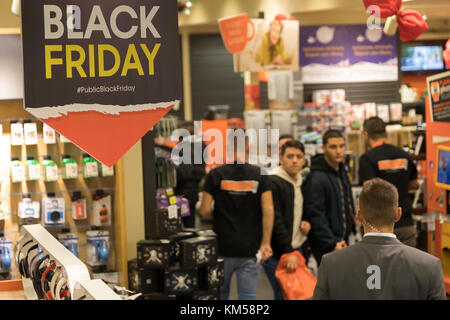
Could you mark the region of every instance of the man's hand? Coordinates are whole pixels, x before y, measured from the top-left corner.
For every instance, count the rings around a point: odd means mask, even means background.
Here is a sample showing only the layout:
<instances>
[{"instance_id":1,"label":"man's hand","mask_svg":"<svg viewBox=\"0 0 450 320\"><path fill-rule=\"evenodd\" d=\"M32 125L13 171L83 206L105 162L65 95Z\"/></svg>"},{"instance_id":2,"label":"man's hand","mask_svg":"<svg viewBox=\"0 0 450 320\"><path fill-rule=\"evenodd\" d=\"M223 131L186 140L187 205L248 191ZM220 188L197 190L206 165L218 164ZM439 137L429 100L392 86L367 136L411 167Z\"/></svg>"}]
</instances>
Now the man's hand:
<instances>
[{"instance_id":1,"label":"man's hand","mask_svg":"<svg viewBox=\"0 0 450 320\"><path fill-rule=\"evenodd\" d=\"M309 222L307 221L301 221L300 228L301 233L306 236L310 231L311 230L311 226Z\"/></svg>"},{"instance_id":2,"label":"man's hand","mask_svg":"<svg viewBox=\"0 0 450 320\"><path fill-rule=\"evenodd\" d=\"M273 254L271 246L269 245L262 244L259 250L261 253L262 259L261 257L261 262L263 262L272 256Z\"/></svg>"},{"instance_id":3,"label":"man's hand","mask_svg":"<svg viewBox=\"0 0 450 320\"><path fill-rule=\"evenodd\" d=\"M285 265L286 268L288 272L292 272L291 273L296 271L298 264L298 259L297 255L291 255L288 259Z\"/></svg>"},{"instance_id":4,"label":"man's hand","mask_svg":"<svg viewBox=\"0 0 450 320\"><path fill-rule=\"evenodd\" d=\"M335 249L334 247L334 251L336 251L344 248L348 246L347 245L345 241L343 240L337 243L336 244Z\"/></svg>"}]
</instances>

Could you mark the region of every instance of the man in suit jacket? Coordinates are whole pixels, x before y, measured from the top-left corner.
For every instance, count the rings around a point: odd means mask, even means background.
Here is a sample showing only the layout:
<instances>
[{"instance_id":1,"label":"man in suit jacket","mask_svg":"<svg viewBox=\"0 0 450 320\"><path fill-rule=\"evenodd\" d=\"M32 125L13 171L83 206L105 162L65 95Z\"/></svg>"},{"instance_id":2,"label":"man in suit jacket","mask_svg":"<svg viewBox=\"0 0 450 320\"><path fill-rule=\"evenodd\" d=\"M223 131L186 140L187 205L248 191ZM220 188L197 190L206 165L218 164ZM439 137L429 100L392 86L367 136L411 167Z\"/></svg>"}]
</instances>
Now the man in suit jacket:
<instances>
[{"instance_id":1,"label":"man in suit jacket","mask_svg":"<svg viewBox=\"0 0 450 320\"><path fill-rule=\"evenodd\" d=\"M412 247L402 244L393 233L394 224L401 218L401 210L398 206L398 193L396 187L381 178L374 178L365 184L360 195L360 208L357 212L357 219L362 223L364 230L364 236L363 240L347 248L324 255L318 271L318 281L314 293L313 299L317 300L336 299L359 299L370 300L381 299L398 300L402 299L417 300L446 299L441 263L439 259L429 254Z\"/></svg>"}]
</instances>

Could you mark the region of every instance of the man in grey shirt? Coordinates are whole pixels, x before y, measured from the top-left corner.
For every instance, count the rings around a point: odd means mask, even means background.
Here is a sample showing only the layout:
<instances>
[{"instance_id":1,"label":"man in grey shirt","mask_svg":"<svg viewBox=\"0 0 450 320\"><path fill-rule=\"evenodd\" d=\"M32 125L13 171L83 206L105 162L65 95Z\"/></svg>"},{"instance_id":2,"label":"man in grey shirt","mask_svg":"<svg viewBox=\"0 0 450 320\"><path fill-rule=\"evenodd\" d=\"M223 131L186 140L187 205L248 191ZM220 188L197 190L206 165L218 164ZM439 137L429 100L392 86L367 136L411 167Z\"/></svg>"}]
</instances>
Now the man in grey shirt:
<instances>
[{"instance_id":1,"label":"man in grey shirt","mask_svg":"<svg viewBox=\"0 0 450 320\"><path fill-rule=\"evenodd\" d=\"M313 295L313 300L342 300L346 299L353 300L361 299L366 300L399 300L403 299L418 300L446 299L442 269L440 260L429 254L401 243L393 233L394 224L401 218L401 209L398 205L398 193L396 187L379 177L366 182L360 194L360 208L357 212L357 219L362 223L364 230L364 236L363 240L347 248L324 255L318 271L318 281Z\"/></svg>"}]
</instances>

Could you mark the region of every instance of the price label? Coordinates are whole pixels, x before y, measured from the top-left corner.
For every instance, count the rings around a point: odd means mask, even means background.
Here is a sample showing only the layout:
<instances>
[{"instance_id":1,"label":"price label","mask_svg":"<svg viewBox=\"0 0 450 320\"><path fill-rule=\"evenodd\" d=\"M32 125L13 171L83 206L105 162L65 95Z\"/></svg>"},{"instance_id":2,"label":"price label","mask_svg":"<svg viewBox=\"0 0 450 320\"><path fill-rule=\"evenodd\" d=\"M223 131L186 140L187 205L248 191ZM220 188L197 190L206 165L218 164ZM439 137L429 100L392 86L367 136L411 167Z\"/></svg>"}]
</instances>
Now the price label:
<instances>
[{"instance_id":1,"label":"price label","mask_svg":"<svg viewBox=\"0 0 450 320\"><path fill-rule=\"evenodd\" d=\"M178 217L178 209L176 205L172 205L168 207L168 218L171 219L177 219Z\"/></svg>"}]
</instances>

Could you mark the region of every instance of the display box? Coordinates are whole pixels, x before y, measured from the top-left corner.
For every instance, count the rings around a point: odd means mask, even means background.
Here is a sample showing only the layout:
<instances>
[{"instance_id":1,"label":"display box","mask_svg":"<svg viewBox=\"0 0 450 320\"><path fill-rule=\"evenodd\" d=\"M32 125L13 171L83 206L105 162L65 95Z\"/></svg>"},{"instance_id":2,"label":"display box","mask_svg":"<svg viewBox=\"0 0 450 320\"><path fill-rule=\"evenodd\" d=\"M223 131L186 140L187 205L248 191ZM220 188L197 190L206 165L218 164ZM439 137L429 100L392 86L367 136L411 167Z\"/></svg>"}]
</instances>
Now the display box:
<instances>
[{"instance_id":1,"label":"display box","mask_svg":"<svg viewBox=\"0 0 450 320\"><path fill-rule=\"evenodd\" d=\"M164 290L164 269L139 268L139 275L141 292L144 294L160 293L162 294Z\"/></svg>"},{"instance_id":2,"label":"display box","mask_svg":"<svg viewBox=\"0 0 450 320\"><path fill-rule=\"evenodd\" d=\"M174 235L168 237L168 238L171 242L172 249L171 252L171 258L172 262L177 262L181 263L182 261L181 250L181 246L180 241L183 240L196 237L198 235L193 232L182 231Z\"/></svg>"},{"instance_id":3,"label":"display box","mask_svg":"<svg viewBox=\"0 0 450 320\"><path fill-rule=\"evenodd\" d=\"M196 268L188 268L182 267L177 264L177 265L168 269L164 271L164 292L168 294L188 294L194 292L198 287L198 277Z\"/></svg>"},{"instance_id":4,"label":"display box","mask_svg":"<svg viewBox=\"0 0 450 320\"><path fill-rule=\"evenodd\" d=\"M155 210L151 212L150 216L149 235L150 238L165 238L169 236L173 235L177 233L181 230L181 218L180 211L175 204L168 207Z\"/></svg>"},{"instance_id":5,"label":"display box","mask_svg":"<svg viewBox=\"0 0 450 320\"><path fill-rule=\"evenodd\" d=\"M199 285L199 289L208 291L212 289L220 287L224 281L224 259L217 259L216 263L206 266L199 267L198 269Z\"/></svg>"},{"instance_id":6,"label":"display box","mask_svg":"<svg viewBox=\"0 0 450 320\"><path fill-rule=\"evenodd\" d=\"M182 266L188 268L198 267L215 263L217 259L217 239L212 237L197 237L180 241L181 246L182 260Z\"/></svg>"},{"instance_id":7,"label":"display box","mask_svg":"<svg viewBox=\"0 0 450 320\"><path fill-rule=\"evenodd\" d=\"M172 255L173 249L171 240L162 239L160 240L142 240L137 243L137 262L139 268L168 268L172 262Z\"/></svg>"}]
</instances>

